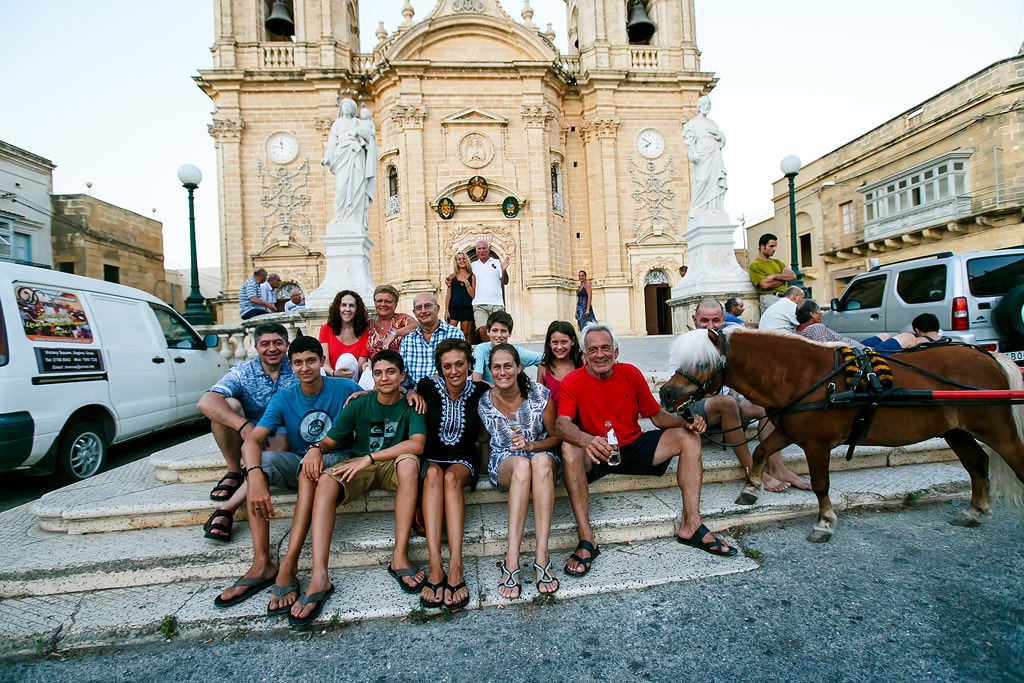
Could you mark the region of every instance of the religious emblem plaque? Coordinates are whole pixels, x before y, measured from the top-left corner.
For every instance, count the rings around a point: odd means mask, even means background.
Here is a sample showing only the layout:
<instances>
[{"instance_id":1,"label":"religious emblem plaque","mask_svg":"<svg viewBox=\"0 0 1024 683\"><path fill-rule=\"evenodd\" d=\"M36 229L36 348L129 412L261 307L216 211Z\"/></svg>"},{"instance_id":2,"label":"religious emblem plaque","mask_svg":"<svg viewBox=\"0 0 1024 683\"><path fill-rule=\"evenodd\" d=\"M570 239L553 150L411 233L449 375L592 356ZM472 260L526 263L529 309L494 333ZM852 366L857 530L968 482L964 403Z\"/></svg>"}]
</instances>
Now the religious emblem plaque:
<instances>
[{"instance_id":1,"label":"religious emblem plaque","mask_svg":"<svg viewBox=\"0 0 1024 683\"><path fill-rule=\"evenodd\" d=\"M471 200L475 202L482 202L486 198L488 191L488 185L486 179L481 176L473 176L468 183L467 191Z\"/></svg>"},{"instance_id":2,"label":"religious emblem plaque","mask_svg":"<svg viewBox=\"0 0 1024 683\"><path fill-rule=\"evenodd\" d=\"M519 211L520 207L518 200L513 196L507 196L502 203L502 211L505 217L510 218L516 217Z\"/></svg>"},{"instance_id":3,"label":"religious emblem plaque","mask_svg":"<svg viewBox=\"0 0 1024 683\"><path fill-rule=\"evenodd\" d=\"M451 198L445 197L438 202L437 208L437 212L441 219L448 220L454 216L455 208L455 204Z\"/></svg>"}]
</instances>

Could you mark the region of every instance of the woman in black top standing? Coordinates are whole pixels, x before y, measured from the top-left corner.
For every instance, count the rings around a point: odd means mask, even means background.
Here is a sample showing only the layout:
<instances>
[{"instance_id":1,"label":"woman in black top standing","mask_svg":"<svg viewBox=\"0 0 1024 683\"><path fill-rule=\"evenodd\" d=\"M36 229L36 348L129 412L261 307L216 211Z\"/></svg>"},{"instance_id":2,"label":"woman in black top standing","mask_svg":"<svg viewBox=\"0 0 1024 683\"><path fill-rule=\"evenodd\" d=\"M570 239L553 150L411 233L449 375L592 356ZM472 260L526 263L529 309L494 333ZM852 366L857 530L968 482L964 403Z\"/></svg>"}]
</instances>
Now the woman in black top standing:
<instances>
[{"instance_id":1,"label":"woman in black top standing","mask_svg":"<svg viewBox=\"0 0 1024 683\"><path fill-rule=\"evenodd\" d=\"M423 453L423 480L422 507L429 557L429 572L420 597L421 605L430 608L448 607L454 609L465 607L469 600L469 592L464 581L462 551L465 511L463 488L467 486L475 487L480 464L477 439L481 426L477 409L480 398L490 388L485 382L473 382L469 377L472 366L472 349L464 340L447 338L438 344L434 357L439 377L421 379L417 386L417 392L426 402L427 443ZM450 561L447 576L443 570L441 552L441 532L446 522Z\"/></svg>"}]
</instances>

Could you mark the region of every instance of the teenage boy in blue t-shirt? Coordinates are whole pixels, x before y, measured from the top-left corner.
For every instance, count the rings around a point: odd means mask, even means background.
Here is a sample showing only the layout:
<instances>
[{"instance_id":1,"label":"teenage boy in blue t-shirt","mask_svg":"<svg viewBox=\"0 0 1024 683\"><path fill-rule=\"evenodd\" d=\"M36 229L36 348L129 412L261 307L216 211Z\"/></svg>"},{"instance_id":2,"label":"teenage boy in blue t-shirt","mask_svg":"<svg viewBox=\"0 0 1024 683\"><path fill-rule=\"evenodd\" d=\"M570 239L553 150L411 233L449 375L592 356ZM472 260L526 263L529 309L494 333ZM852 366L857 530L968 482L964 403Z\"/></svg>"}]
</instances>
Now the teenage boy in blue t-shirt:
<instances>
[{"instance_id":1,"label":"teenage boy in blue t-shirt","mask_svg":"<svg viewBox=\"0 0 1024 683\"><path fill-rule=\"evenodd\" d=\"M239 603L272 584L276 584L267 610L269 615L286 614L300 593L296 577L298 556L308 532L317 476L324 465L334 465L348 454L310 448L314 444L318 444L331 428L349 396L361 389L352 380L322 376L320 370L324 360L322 345L314 337L300 336L289 345L288 354L292 370L300 383L274 395L258 424L242 445L243 468L248 484L247 506L254 553L253 563L245 575L231 587L223 591L214 602L217 607L225 607ZM274 515L269 491L270 487L299 490L289 538L288 551L276 568L270 558L269 519ZM262 451L264 440L282 428L286 431L289 451ZM318 473L312 480L305 475L306 471Z\"/></svg>"},{"instance_id":2,"label":"teenage boy in blue t-shirt","mask_svg":"<svg viewBox=\"0 0 1024 683\"><path fill-rule=\"evenodd\" d=\"M425 445L425 419L404 401L401 388L406 376L402 355L390 350L385 350L376 354L370 363L376 390L353 400L346 406L328 434L309 450L331 450L339 439L352 432L354 437L350 458L336 467L325 469L320 475L316 488L312 519L313 571L305 594L292 608L288 623L294 626L304 625L316 619L334 588L326 574L338 500L347 503L374 488L396 491L394 508L395 524L395 543L389 572L405 593L418 594L425 579L424 573L412 567L407 555L408 543L418 492L419 457Z\"/></svg>"}]
</instances>

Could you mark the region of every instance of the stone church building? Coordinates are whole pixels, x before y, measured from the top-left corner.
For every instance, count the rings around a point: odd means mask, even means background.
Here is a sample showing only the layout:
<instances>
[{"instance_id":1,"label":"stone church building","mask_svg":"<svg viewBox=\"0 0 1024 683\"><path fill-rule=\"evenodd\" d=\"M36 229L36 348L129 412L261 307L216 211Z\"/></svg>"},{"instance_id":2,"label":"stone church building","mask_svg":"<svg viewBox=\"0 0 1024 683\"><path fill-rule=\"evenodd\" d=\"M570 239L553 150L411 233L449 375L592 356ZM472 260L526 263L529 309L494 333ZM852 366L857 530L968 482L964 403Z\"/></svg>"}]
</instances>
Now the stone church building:
<instances>
[{"instance_id":1,"label":"stone church building","mask_svg":"<svg viewBox=\"0 0 1024 683\"><path fill-rule=\"evenodd\" d=\"M194 79L215 104L210 132L217 146L223 299L218 317L225 322L238 318L232 292L254 269L263 266L309 293L324 276L322 235L333 211L333 178L319 162L341 97L353 97L372 114L378 150L375 201L370 209L371 271L375 284L392 283L404 294L399 309L409 311L412 293L431 291L444 301L444 280L458 251L472 255L476 241L485 238L498 258L512 257L506 307L516 320L516 338L541 338L552 319L574 320L577 270L586 270L592 278L596 316L625 334L670 333L665 301L684 261L690 170L682 137L683 123L695 114L697 98L714 88L715 76L700 69L692 0L566 0L569 54L562 54L534 23L528 2L517 22L494 0L442 0L420 21L407 1L400 26L390 35L381 24L372 54L359 53L358 0L286 0L283 7L294 24L293 36L276 35L265 27L276 5L268 0L215 0L216 35L212 66ZM631 41L626 26L639 1L655 29L652 36Z\"/></svg>"}]
</instances>

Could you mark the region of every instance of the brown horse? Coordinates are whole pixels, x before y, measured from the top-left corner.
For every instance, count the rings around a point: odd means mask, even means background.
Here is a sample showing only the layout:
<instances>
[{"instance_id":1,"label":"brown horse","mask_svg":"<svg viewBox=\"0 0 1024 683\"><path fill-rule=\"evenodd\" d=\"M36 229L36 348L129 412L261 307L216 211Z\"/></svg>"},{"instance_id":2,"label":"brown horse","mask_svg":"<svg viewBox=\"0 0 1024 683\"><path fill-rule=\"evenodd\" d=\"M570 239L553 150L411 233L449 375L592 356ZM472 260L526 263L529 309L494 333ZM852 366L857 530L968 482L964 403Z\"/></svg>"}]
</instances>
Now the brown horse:
<instances>
[{"instance_id":1,"label":"brown horse","mask_svg":"<svg viewBox=\"0 0 1024 683\"><path fill-rule=\"evenodd\" d=\"M725 384L767 410L775 429L753 452L753 466L737 503L754 504L762 485L762 471L768 455L793 442L805 451L812 487L819 501L819 517L807 540L822 543L831 539L837 519L828 496L830 450L847 441L859 412L857 408L823 408L828 384L834 381L837 393L847 389L844 371L815 387L818 382L837 369L837 344L820 344L792 334L758 331L736 326L722 332L700 329L682 335L674 342L672 357L679 368L661 391L661 402L671 412L701 389L714 393ZM926 407L880 407L857 444L895 446L912 444L937 435L945 439L969 474L972 487L971 505L950 523L975 527L989 511L989 455L977 442L987 445L1003 458L992 458L992 489L1006 490L1019 506L1024 488L1024 405L1000 405L930 405ZM895 386L913 390L957 389L956 385L904 366L911 365L933 375L977 388L1003 390L1024 388L1020 371L1007 357L960 345L939 345L890 356ZM819 407L805 411L774 410L795 404L817 403Z\"/></svg>"}]
</instances>

